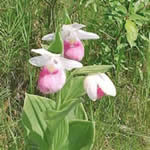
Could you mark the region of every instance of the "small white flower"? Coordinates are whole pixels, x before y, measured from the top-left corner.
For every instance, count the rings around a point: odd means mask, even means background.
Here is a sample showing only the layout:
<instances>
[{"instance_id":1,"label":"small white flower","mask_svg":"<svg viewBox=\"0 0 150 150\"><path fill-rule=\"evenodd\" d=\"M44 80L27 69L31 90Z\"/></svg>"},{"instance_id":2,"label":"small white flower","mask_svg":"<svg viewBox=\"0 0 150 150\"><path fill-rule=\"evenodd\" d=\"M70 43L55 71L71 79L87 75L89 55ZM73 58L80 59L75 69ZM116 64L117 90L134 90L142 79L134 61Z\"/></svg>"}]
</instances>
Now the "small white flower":
<instances>
[{"instance_id":1,"label":"small white flower","mask_svg":"<svg viewBox=\"0 0 150 150\"><path fill-rule=\"evenodd\" d=\"M116 96L116 89L114 85L110 79L107 75L103 73L98 73L100 74L91 75L87 76L84 81L84 88L88 95L90 99L93 99L91 100L95 101L105 95Z\"/></svg>"},{"instance_id":2,"label":"small white flower","mask_svg":"<svg viewBox=\"0 0 150 150\"><path fill-rule=\"evenodd\" d=\"M65 25L62 26L61 36L62 34L62 39L64 40L75 41L79 39L80 40L96 39L99 39L99 36L98 35L94 33L81 30L81 28L85 27L85 25L76 23L73 24ZM52 40L54 39L55 33L51 33L51 34L46 35L41 39L44 40Z\"/></svg>"},{"instance_id":3,"label":"small white flower","mask_svg":"<svg viewBox=\"0 0 150 150\"><path fill-rule=\"evenodd\" d=\"M41 56L37 56L33 57L30 59L29 60L30 63L35 66L40 67L46 66L50 64L54 64L58 66L58 65L64 69L65 70L71 70L75 68L81 68L83 65L79 62L73 60L67 59L63 57L59 54L55 54L48 51L42 48L38 49L32 49L31 51L36 53L41 54Z\"/></svg>"}]
</instances>

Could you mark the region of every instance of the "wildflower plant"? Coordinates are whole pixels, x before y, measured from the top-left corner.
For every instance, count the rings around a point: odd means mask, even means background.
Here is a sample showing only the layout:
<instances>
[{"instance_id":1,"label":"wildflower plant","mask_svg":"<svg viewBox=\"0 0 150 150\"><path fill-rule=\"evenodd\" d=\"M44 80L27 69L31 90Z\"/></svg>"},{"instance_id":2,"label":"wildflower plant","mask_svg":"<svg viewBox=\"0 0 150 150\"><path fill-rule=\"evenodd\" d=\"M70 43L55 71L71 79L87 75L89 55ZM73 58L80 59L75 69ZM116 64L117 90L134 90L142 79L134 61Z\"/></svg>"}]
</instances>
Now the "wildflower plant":
<instances>
[{"instance_id":1,"label":"wildflower plant","mask_svg":"<svg viewBox=\"0 0 150 150\"><path fill-rule=\"evenodd\" d=\"M38 81L38 88L42 94L51 94L55 93L52 99L40 96L29 94L26 93L24 105L22 118L26 136L26 141L28 149L51 150L91 150L93 146L95 133L95 122L88 119L83 103L84 103L83 95L87 93L90 99L94 100L99 99L104 95L108 95L115 96L116 92L115 86L104 72L108 71L113 65L101 65L83 66L79 61L83 58L84 54L84 47L81 40L90 39L98 39L98 34L87 32L80 29L85 26L76 23L68 25L63 25L61 31L57 30L55 34L50 34L43 37L43 40L53 40L48 47L47 50L43 48L37 49L32 49L32 53L33 52L41 55L30 58L29 62L33 65L41 68ZM83 51L80 53L77 51Z\"/></svg>"}]
</instances>

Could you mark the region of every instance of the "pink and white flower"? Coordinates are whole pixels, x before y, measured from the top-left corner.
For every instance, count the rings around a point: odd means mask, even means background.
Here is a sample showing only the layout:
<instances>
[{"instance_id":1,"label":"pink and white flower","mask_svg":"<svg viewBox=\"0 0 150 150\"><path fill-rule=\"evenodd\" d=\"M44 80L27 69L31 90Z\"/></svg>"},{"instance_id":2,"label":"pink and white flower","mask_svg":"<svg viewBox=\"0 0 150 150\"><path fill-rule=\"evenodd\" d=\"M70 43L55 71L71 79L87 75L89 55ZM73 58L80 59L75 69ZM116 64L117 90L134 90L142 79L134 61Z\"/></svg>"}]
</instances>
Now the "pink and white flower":
<instances>
[{"instance_id":1,"label":"pink and white flower","mask_svg":"<svg viewBox=\"0 0 150 150\"><path fill-rule=\"evenodd\" d=\"M99 73L99 74L90 75L85 78L84 83L84 88L88 95L91 100L96 101L96 100L101 98L105 95L116 96L116 89L113 83L107 75L103 73Z\"/></svg>"},{"instance_id":2,"label":"pink and white flower","mask_svg":"<svg viewBox=\"0 0 150 150\"><path fill-rule=\"evenodd\" d=\"M68 25L64 25L62 26L62 30L61 32L62 38L64 42L64 47L63 56L66 58L75 60L80 61L81 61L84 56L84 47L81 41L80 40L97 39L100 37L95 33L87 32L80 29L86 26L85 25L76 23ZM55 35L54 33L46 35L41 39L44 40L53 40Z\"/></svg>"},{"instance_id":3,"label":"pink and white flower","mask_svg":"<svg viewBox=\"0 0 150 150\"><path fill-rule=\"evenodd\" d=\"M60 90L64 85L66 80L66 76L64 70L61 68L54 67L54 66L52 63L50 66L50 64L46 66L45 66L41 69L38 81L38 87L41 92L45 94L54 93Z\"/></svg>"},{"instance_id":4,"label":"pink and white flower","mask_svg":"<svg viewBox=\"0 0 150 150\"><path fill-rule=\"evenodd\" d=\"M64 57L70 59L78 61L81 61L84 56L84 47L81 41L79 40L75 42L71 43L70 41L65 40L64 43Z\"/></svg>"},{"instance_id":5,"label":"pink and white flower","mask_svg":"<svg viewBox=\"0 0 150 150\"><path fill-rule=\"evenodd\" d=\"M40 56L32 57L29 61L31 64L38 67L42 67L42 69L41 69L38 81L38 87L41 92L45 94L54 93L58 91L64 86L66 79L65 70L70 70L74 68L78 68L82 67L82 64L79 62L61 57L59 54L54 54L44 49L32 49L32 52L34 52L42 55Z\"/></svg>"}]
</instances>

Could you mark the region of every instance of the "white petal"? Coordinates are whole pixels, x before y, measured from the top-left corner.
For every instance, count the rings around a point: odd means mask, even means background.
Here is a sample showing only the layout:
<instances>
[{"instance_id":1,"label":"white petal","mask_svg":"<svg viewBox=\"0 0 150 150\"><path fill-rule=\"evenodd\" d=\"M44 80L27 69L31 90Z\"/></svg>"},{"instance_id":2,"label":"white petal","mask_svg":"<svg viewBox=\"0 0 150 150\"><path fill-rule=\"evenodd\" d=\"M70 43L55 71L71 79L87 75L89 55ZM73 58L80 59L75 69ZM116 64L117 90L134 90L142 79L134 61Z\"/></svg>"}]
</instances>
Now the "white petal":
<instances>
[{"instance_id":1,"label":"white petal","mask_svg":"<svg viewBox=\"0 0 150 150\"><path fill-rule=\"evenodd\" d=\"M84 27L85 27L85 25L76 23L73 23L72 26L73 28L80 29Z\"/></svg>"},{"instance_id":2,"label":"white petal","mask_svg":"<svg viewBox=\"0 0 150 150\"><path fill-rule=\"evenodd\" d=\"M42 55L55 56L60 56L60 54L55 54L50 52L43 48L39 48L41 49L32 49L31 51Z\"/></svg>"},{"instance_id":3,"label":"white petal","mask_svg":"<svg viewBox=\"0 0 150 150\"><path fill-rule=\"evenodd\" d=\"M94 76L90 75L92 76L87 76L84 81L84 88L86 91L88 95L91 100L96 101L97 97L97 84Z\"/></svg>"},{"instance_id":4,"label":"white petal","mask_svg":"<svg viewBox=\"0 0 150 150\"><path fill-rule=\"evenodd\" d=\"M76 32L79 39L83 40L94 39L99 39L99 36L96 34L91 32L87 32L82 30L77 30Z\"/></svg>"},{"instance_id":5,"label":"white petal","mask_svg":"<svg viewBox=\"0 0 150 150\"><path fill-rule=\"evenodd\" d=\"M33 57L29 59L29 63L35 66L40 67L45 66L48 62L50 58L44 55L40 56Z\"/></svg>"},{"instance_id":6,"label":"white petal","mask_svg":"<svg viewBox=\"0 0 150 150\"><path fill-rule=\"evenodd\" d=\"M56 34L52 33L50 34L48 34L42 37L42 40L48 40L49 41L54 39L54 35Z\"/></svg>"},{"instance_id":7,"label":"white petal","mask_svg":"<svg viewBox=\"0 0 150 150\"><path fill-rule=\"evenodd\" d=\"M72 24L69 24L65 25L65 23L62 27L62 31L70 31L75 30L72 26Z\"/></svg>"},{"instance_id":8,"label":"white petal","mask_svg":"<svg viewBox=\"0 0 150 150\"><path fill-rule=\"evenodd\" d=\"M38 48L40 49L31 49L31 51L37 53L38 54L45 55L49 55L49 53L46 49L42 48Z\"/></svg>"},{"instance_id":9,"label":"white petal","mask_svg":"<svg viewBox=\"0 0 150 150\"><path fill-rule=\"evenodd\" d=\"M103 73L101 73L96 76L100 76L99 77L97 80L99 86L103 91L106 95L115 96L116 96L116 89L113 83L107 75Z\"/></svg>"},{"instance_id":10,"label":"white petal","mask_svg":"<svg viewBox=\"0 0 150 150\"><path fill-rule=\"evenodd\" d=\"M74 24L69 24L65 25L65 23L62 27L62 30L68 30L72 31L73 30L77 30L82 28L86 26L85 25L76 23L72 23Z\"/></svg>"},{"instance_id":11,"label":"white petal","mask_svg":"<svg viewBox=\"0 0 150 150\"><path fill-rule=\"evenodd\" d=\"M61 57L59 57L59 58L61 62L63 67L67 70L71 70L75 68L81 68L83 66L80 62L73 60L68 59Z\"/></svg>"}]
</instances>

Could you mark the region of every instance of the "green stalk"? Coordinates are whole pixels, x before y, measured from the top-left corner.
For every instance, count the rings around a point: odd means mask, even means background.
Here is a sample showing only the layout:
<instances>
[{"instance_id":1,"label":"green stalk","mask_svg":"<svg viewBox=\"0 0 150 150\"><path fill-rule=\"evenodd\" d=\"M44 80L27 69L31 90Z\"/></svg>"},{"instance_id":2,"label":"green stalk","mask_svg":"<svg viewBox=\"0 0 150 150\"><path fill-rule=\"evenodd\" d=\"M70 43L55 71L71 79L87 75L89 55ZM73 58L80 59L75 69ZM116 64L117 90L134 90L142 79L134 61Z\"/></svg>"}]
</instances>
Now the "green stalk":
<instances>
[{"instance_id":1,"label":"green stalk","mask_svg":"<svg viewBox=\"0 0 150 150\"><path fill-rule=\"evenodd\" d=\"M90 109L91 117L91 121L94 121L93 116L93 112L92 105L92 101L90 99Z\"/></svg>"},{"instance_id":2,"label":"green stalk","mask_svg":"<svg viewBox=\"0 0 150 150\"><path fill-rule=\"evenodd\" d=\"M60 92L59 90L57 99L56 104L56 110L59 110L60 109L61 101L61 90Z\"/></svg>"}]
</instances>

